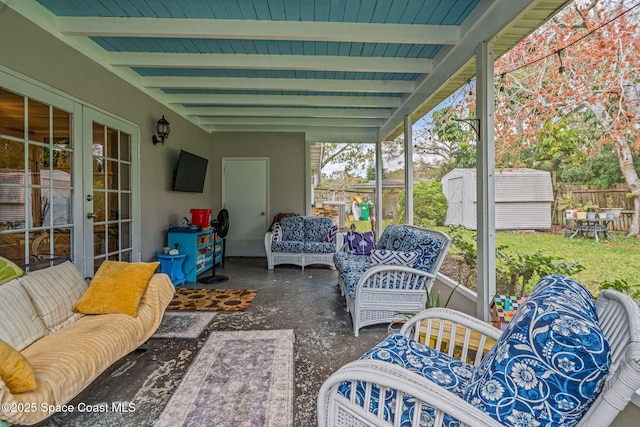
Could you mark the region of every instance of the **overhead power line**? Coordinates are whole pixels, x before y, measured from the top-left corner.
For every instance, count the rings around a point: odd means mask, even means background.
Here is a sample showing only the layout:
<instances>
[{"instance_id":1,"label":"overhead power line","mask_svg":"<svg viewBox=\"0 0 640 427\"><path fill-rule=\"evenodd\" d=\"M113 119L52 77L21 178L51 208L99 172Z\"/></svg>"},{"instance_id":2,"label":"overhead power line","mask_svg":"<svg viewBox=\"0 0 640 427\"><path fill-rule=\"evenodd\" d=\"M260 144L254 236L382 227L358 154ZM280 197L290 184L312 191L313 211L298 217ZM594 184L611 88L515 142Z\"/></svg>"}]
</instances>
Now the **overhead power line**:
<instances>
[{"instance_id":1,"label":"overhead power line","mask_svg":"<svg viewBox=\"0 0 640 427\"><path fill-rule=\"evenodd\" d=\"M508 74L512 73L521 69L532 65L550 57L556 55L560 56L561 52L576 44L586 38L608 25L614 22L634 9L640 6L640 1L632 6L605 22L573 41L564 46L553 51L543 56L524 64L504 72L498 73L502 78Z\"/></svg>"}]
</instances>

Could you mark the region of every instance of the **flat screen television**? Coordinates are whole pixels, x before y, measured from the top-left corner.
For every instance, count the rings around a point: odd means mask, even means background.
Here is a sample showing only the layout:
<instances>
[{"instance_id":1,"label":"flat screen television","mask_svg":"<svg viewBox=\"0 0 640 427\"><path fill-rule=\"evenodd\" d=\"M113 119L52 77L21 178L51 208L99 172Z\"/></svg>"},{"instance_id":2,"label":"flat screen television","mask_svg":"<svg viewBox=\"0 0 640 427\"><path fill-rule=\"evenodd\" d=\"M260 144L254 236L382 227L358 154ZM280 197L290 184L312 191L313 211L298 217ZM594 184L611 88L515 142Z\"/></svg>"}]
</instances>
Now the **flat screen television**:
<instances>
[{"instance_id":1,"label":"flat screen television","mask_svg":"<svg viewBox=\"0 0 640 427\"><path fill-rule=\"evenodd\" d=\"M174 174L173 191L192 192L202 193L203 191L208 163L208 159L196 155L183 150L181 150L180 153L177 166Z\"/></svg>"}]
</instances>

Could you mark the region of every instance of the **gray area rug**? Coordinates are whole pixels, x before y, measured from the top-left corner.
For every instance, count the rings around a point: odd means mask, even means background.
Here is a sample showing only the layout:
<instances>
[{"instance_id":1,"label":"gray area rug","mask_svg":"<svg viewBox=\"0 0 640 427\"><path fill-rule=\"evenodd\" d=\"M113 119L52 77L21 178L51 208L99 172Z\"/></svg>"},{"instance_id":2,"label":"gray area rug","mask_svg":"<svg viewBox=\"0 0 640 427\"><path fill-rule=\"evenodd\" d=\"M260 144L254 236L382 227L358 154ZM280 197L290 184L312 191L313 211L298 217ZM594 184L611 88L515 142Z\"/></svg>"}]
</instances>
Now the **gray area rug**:
<instances>
[{"instance_id":1,"label":"gray area rug","mask_svg":"<svg viewBox=\"0 0 640 427\"><path fill-rule=\"evenodd\" d=\"M153 334L152 338L189 338L193 339L198 337L215 316L216 312L177 311L176 311L165 311L162 321L156 332Z\"/></svg>"},{"instance_id":2,"label":"gray area rug","mask_svg":"<svg viewBox=\"0 0 640 427\"><path fill-rule=\"evenodd\" d=\"M207 341L200 350L154 426L158 427L173 426L221 426L254 427L261 426L284 427L293 425L294 365L294 330L267 330L263 331L242 331L212 332Z\"/></svg>"}]
</instances>

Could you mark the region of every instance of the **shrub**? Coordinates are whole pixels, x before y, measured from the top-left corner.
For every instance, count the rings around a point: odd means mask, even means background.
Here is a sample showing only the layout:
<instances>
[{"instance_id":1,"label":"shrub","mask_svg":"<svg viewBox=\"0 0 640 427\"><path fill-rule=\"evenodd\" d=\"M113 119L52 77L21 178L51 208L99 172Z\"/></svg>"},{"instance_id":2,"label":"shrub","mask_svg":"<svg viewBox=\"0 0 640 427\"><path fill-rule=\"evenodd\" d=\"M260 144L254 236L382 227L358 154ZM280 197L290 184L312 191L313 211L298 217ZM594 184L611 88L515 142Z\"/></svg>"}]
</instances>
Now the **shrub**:
<instances>
[{"instance_id":1,"label":"shrub","mask_svg":"<svg viewBox=\"0 0 640 427\"><path fill-rule=\"evenodd\" d=\"M446 197L442 191L442 183L435 181L423 181L413 186L414 224L423 227L431 227L444 224L448 204ZM405 201L405 192L399 193L399 204L398 215L400 218L404 217L405 211L404 207Z\"/></svg>"},{"instance_id":2,"label":"shrub","mask_svg":"<svg viewBox=\"0 0 640 427\"><path fill-rule=\"evenodd\" d=\"M550 274L573 275L586 269L576 260L569 262L558 256L546 255L539 251L529 254L509 251L509 245L496 246L496 282L497 292L515 296L519 289L520 295L524 295L528 287L534 285L534 280ZM467 275L460 274L458 281L468 288L477 269L477 232L470 233L462 226L449 226L448 233L452 240L452 246L458 250L456 259L460 267L461 272L465 270L462 266L466 266Z\"/></svg>"}]
</instances>

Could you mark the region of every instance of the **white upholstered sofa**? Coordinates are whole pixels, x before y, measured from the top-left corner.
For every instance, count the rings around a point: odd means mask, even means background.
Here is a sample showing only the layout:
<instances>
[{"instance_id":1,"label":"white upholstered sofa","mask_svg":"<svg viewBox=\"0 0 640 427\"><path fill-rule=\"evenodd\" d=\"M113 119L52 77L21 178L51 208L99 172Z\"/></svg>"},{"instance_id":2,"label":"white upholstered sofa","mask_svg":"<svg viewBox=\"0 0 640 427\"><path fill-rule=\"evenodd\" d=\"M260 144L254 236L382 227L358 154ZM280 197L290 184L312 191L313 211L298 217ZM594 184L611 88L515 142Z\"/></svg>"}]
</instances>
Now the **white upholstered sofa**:
<instances>
[{"instance_id":1,"label":"white upholstered sofa","mask_svg":"<svg viewBox=\"0 0 640 427\"><path fill-rule=\"evenodd\" d=\"M28 362L35 375L35 389L13 393L7 384L0 379L0 425L2 420L14 424L30 425L42 421L71 400L112 364L144 343L158 327L164 312L174 293L174 287L166 274L156 274L151 277L139 303L135 317L125 314L108 314L84 315L71 311L77 300L83 296L87 288L87 284L73 264L68 261L59 265L33 272L0 285L0 339L18 351Z\"/></svg>"}]
</instances>

